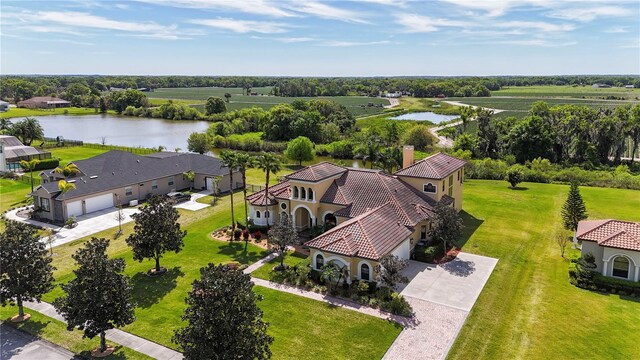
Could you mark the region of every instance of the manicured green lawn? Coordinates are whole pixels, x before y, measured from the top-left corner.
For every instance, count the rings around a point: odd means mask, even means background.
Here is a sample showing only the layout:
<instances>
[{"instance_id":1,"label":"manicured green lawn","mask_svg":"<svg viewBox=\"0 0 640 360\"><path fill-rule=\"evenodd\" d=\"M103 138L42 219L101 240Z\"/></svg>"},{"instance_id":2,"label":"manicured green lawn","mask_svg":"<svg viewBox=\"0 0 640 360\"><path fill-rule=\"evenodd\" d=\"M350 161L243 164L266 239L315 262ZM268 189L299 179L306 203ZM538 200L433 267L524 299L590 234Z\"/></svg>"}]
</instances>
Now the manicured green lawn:
<instances>
[{"instance_id":1,"label":"manicured green lawn","mask_svg":"<svg viewBox=\"0 0 640 360\"><path fill-rule=\"evenodd\" d=\"M52 153L52 157L60 159L60 165L63 166L72 161L83 160L95 156L99 155L108 151L104 149L91 148L84 146L75 146L73 147L67 147L55 148L47 149Z\"/></svg>"},{"instance_id":2,"label":"manicured green lawn","mask_svg":"<svg viewBox=\"0 0 640 360\"><path fill-rule=\"evenodd\" d=\"M16 324L9 322L10 318L17 313L17 306L9 306L0 308L0 318L8 325L54 343L86 358L90 358L90 351L99 346L99 336L92 339L82 339L82 332L78 330L72 331L68 331L65 324L57 320L33 311L26 310L26 312L32 315L28 321ZM111 355L103 359L110 360L121 359L140 360L154 359L150 357L128 348L113 343L108 340L108 344L115 347L116 351Z\"/></svg>"},{"instance_id":3,"label":"manicured green lawn","mask_svg":"<svg viewBox=\"0 0 640 360\"><path fill-rule=\"evenodd\" d=\"M254 292L264 296L264 300L258 303L264 314L264 320L270 323L269 332L275 339L271 347L274 359L377 359L381 358L401 331L401 326L382 319L364 315L353 311L331 306L325 303L262 287L255 287Z\"/></svg>"},{"instance_id":4,"label":"manicured green lawn","mask_svg":"<svg viewBox=\"0 0 640 360\"><path fill-rule=\"evenodd\" d=\"M267 280L272 280L272 275L273 273L272 268L280 263L280 259L277 257L267 263L250 274L254 277ZM292 267L302 262L308 256L298 253L290 252L285 256L284 263L289 266Z\"/></svg>"},{"instance_id":5,"label":"manicured green lawn","mask_svg":"<svg viewBox=\"0 0 640 360\"><path fill-rule=\"evenodd\" d=\"M31 191L30 184L20 181L16 181L8 179L0 179L0 212L16 207L27 205L30 202L26 195Z\"/></svg>"},{"instance_id":6,"label":"manicured green lawn","mask_svg":"<svg viewBox=\"0 0 640 360\"><path fill-rule=\"evenodd\" d=\"M16 108L12 108L8 111L0 113L0 118L12 118L25 117L36 116L59 115L83 115L96 114L95 109L91 108L79 108L71 107L67 108L47 109L38 109ZM113 113L113 111L109 111L109 113Z\"/></svg>"},{"instance_id":7,"label":"manicured green lawn","mask_svg":"<svg viewBox=\"0 0 640 360\"><path fill-rule=\"evenodd\" d=\"M559 249L554 240L554 231L561 225L560 208L566 197L569 186L527 183L520 185L527 190L510 190L505 181L490 181L470 180L465 183L463 206L469 239L463 247L463 251L499 258L499 262L469 316L449 355L448 359L635 359L640 353L640 342L635 334L640 334L640 301L613 295L601 294L576 288L568 283L568 262L561 258ZM640 191L582 187L581 190L591 219L606 218L640 221Z\"/></svg>"}]
</instances>

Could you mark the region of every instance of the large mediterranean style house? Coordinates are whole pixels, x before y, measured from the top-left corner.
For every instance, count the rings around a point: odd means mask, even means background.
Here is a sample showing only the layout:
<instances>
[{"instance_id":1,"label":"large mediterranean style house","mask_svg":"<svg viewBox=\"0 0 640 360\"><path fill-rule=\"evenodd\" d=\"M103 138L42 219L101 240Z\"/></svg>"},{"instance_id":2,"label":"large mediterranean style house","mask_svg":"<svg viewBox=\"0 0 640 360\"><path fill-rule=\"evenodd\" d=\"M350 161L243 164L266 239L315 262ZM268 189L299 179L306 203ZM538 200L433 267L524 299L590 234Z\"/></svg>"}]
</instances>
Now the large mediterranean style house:
<instances>
[{"instance_id":1,"label":"large mediterranean style house","mask_svg":"<svg viewBox=\"0 0 640 360\"><path fill-rule=\"evenodd\" d=\"M250 217L256 225L270 225L284 216L289 217L300 232L315 226L323 226L331 229L304 244L310 251L313 268L318 270L325 264L332 262L342 268L346 267L350 274L349 279L373 280L375 267L383 256L393 254L404 259L409 259L416 245L427 237L435 207L438 202L461 210L465 161L439 152L413 164L413 147L405 147L403 151L403 168L392 175L383 171L343 167L326 161L302 169L286 176L283 181L269 188L267 195L262 191L249 195Z\"/></svg>"},{"instance_id":2,"label":"large mediterranean style house","mask_svg":"<svg viewBox=\"0 0 640 360\"><path fill-rule=\"evenodd\" d=\"M34 197L34 204L40 209L39 216L52 221L62 222L70 217L83 215L120 205L136 204L151 195L162 195L174 191L191 188L214 191L215 186L221 192L228 192L231 187L228 168L222 165L219 159L205 155L186 153L161 152L143 156L121 151L113 150L88 159L73 162L81 172L67 178L52 170L41 172L42 185L38 186L31 195ZM58 181L63 179L75 185L75 189L62 193L59 188ZM183 174L192 170L195 176L193 183ZM240 178L235 170L234 177ZM234 188L238 188L240 184L235 184Z\"/></svg>"},{"instance_id":3,"label":"large mediterranean style house","mask_svg":"<svg viewBox=\"0 0 640 360\"><path fill-rule=\"evenodd\" d=\"M606 276L639 282L640 278L640 223L609 219L607 220L585 220L579 222L574 240L581 249L581 255L590 253L594 256L597 266L596 270Z\"/></svg>"}]
</instances>

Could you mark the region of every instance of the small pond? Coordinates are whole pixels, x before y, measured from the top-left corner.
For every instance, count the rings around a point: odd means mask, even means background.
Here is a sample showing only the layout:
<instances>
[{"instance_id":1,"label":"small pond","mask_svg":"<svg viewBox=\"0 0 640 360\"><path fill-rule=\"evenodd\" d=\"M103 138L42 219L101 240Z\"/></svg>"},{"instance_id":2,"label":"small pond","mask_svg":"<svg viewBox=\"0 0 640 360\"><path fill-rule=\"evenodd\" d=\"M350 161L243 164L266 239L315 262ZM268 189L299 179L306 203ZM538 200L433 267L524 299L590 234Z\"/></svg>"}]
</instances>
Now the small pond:
<instances>
[{"instance_id":1,"label":"small pond","mask_svg":"<svg viewBox=\"0 0 640 360\"><path fill-rule=\"evenodd\" d=\"M458 115L445 115L437 114L433 112L413 112L415 113L410 113L397 116L388 119L395 120L402 120L425 121L429 121L435 124L448 121L455 119L459 117Z\"/></svg>"}]
</instances>

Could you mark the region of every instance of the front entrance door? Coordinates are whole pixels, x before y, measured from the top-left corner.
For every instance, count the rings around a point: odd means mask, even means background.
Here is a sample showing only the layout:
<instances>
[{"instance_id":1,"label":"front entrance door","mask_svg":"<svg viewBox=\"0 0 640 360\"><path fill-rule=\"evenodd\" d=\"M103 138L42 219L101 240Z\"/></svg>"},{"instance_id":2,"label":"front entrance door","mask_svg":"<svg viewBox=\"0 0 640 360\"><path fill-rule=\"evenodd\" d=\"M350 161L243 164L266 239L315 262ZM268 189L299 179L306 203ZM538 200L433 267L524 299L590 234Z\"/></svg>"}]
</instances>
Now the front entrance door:
<instances>
[{"instance_id":1,"label":"front entrance door","mask_svg":"<svg viewBox=\"0 0 640 360\"><path fill-rule=\"evenodd\" d=\"M425 240L427 236L427 230L426 225L422 225L421 228L421 235L420 239L423 240Z\"/></svg>"},{"instance_id":2,"label":"front entrance door","mask_svg":"<svg viewBox=\"0 0 640 360\"><path fill-rule=\"evenodd\" d=\"M213 178L209 177L206 177L205 180L205 184L206 190L212 190L214 189L214 185Z\"/></svg>"}]
</instances>

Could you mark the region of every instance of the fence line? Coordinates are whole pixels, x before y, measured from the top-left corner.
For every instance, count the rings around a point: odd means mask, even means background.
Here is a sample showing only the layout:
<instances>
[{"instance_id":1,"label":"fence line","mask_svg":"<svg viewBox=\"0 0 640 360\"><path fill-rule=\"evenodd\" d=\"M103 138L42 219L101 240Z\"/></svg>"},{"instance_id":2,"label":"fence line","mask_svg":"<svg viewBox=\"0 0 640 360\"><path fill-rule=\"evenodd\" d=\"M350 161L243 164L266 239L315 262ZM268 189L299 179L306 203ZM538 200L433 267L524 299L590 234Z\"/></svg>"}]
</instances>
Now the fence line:
<instances>
[{"instance_id":1,"label":"fence line","mask_svg":"<svg viewBox=\"0 0 640 360\"><path fill-rule=\"evenodd\" d=\"M136 154L149 154L157 152L157 150L153 149L138 147L129 147L113 145L107 145L88 143L84 143L84 147L99 149L112 150L119 150L128 152Z\"/></svg>"}]
</instances>

